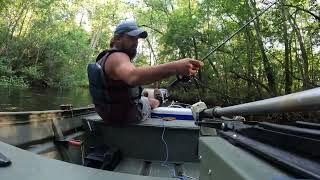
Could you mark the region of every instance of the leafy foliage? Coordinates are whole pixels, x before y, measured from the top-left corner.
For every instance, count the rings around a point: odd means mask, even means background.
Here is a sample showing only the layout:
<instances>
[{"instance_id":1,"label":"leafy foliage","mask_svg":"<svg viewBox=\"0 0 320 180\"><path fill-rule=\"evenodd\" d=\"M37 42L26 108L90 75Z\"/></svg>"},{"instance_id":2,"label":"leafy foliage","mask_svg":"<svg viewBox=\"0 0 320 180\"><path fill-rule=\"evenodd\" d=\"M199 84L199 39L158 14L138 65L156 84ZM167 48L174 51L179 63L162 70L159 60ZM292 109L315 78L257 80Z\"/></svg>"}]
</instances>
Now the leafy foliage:
<instances>
[{"instance_id":1,"label":"leafy foliage","mask_svg":"<svg viewBox=\"0 0 320 180\"><path fill-rule=\"evenodd\" d=\"M0 23L0 85L10 86L14 84L24 86L36 86L45 87L49 86L66 87L87 85L86 66L102 50L108 48L113 29L121 20L134 18L141 25L148 30L150 43L143 42L135 63L140 66L163 63L186 57L201 59L212 49L220 44L227 37L269 5L267 1L249 0L242 0L238 1L228 0L148 0L124 1L110 0L106 2L99 0L77 0L71 1L53 0L7 1L1 1L0 12L1 16ZM281 0L274 6L205 60L205 64L198 78L207 86L200 88L202 99L221 104L232 104L260 99L289 93L318 86L320 69L319 48L320 43L319 22L319 4L314 1L306 1ZM177 98L181 98L187 101L197 100L198 89L193 85L189 93L182 93L182 88L175 93ZM162 86L167 86L172 79L162 81ZM150 62L150 56L154 63Z\"/></svg>"}]
</instances>

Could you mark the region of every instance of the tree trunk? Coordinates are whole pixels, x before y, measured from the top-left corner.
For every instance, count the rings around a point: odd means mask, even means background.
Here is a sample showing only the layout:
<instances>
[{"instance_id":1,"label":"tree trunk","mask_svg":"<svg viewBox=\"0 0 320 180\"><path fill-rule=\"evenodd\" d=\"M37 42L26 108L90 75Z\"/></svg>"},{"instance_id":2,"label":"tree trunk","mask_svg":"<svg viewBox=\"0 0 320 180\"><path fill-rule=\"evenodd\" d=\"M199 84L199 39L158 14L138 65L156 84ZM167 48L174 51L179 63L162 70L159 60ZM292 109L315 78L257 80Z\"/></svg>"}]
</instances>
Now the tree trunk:
<instances>
[{"instance_id":1,"label":"tree trunk","mask_svg":"<svg viewBox=\"0 0 320 180\"><path fill-rule=\"evenodd\" d=\"M157 58L151 43L148 37L146 40L149 47L151 51L150 56L150 66L157 65ZM154 59L153 64L151 60L152 60L152 55L153 57L153 61Z\"/></svg>"},{"instance_id":2,"label":"tree trunk","mask_svg":"<svg viewBox=\"0 0 320 180\"><path fill-rule=\"evenodd\" d=\"M21 32L21 36L24 37L25 37L28 32L28 30L32 29L33 22L32 24L33 16L33 11L31 8L29 12L30 14L30 15L27 21L28 24L25 25L25 29Z\"/></svg>"},{"instance_id":3,"label":"tree trunk","mask_svg":"<svg viewBox=\"0 0 320 180\"><path fill-rule=\"evenodd\" d=\"M296 62L298 69L298 73L299 71L302 77L302 80L304 75L303 66L301 64L300 60L301 62L301 60L299 56L298 47L296 40L297 41L296 39L295 42L295 56Z\"/></svg>"},{"instance_id":4,"label":"tree trunk","mask_svg":"<svg viewBox=\"0 0 320 180\"><path fill-rule=\"evenodd\" d=\"M253 60L254 52L253 54L254 46L254 42L252 38L253 36L251 32L250 31L250 26L247 26L245 29L245 34L244 32L246 44L247 68L247 77L250 79L252 79L254 75L253 74L254 69L253 68ZM247 98L245 98L249 101L253 100L252 93L253 92L252 88L252 81L247 81ZM245 5L249 8L250 8L248 1L245 1ZM245 19L248 19L245 21L248 21L249 17Z\"/></svg>"},{"instance_id":5,"label":"tree trunk","mask_svg":"<svg viewBox=\"0 0 320 180\"><path fill-rule=\"evenodd\" d=\"M247 77L250 79L252 79L253 73L253 53L254 45L252 39L252 34L250 32L250 28L247 27L245 30L245 35L246 35L245 39L246 41L246 46L247 64ZM252 100L252 81L247 81L247 100L250 101Z\"/></svg>"},{"instance_id":6,"label":"tree trunk","mask_svg":"<svg viewBox=\"0 0 320 180\"><path fill-rule=\"evenodd\" d=\"M102 31L102 23L103 25L102 21L101 23L97 32L97 33L94 34L91 40L90 47L94 49L95 49L97 45L101 35Z\"/></svg>"},{"instance_id":7,"label":"tree trunk","mask_svg":"<svg viewBox=\"0 0 320 180\"><path fill-rule=\"evenodd\" d=\"M175 11L174 10L174 7L171 0L169 0L169 4L171 8L171 12Z\"/></svg>"},{"instance_id":8,"label":"tree trunk","mask_svg":"<svg viewBox=\"0 0 320 180\"><path fill-rule=\"evenodd\" d=\"M300 32L300 30L295 21L293 17L290 16L289 18L289 22L291 25L296 34L300 49L301 53L301 55L303 62L303 74L302 72L303 78L303 89L309 89L310 87L309 71L309 67L308 56L305 47L304 42L302 36Z\"/></svg>"},{"instance_id":9,"label":"tree trunk","mask_svg":"<svg viewBox=\"0 0 320 180\"><path fill-rule=\"evenodd\" d=\"M311 71L309 76L311 84L317 83L315 81L316 76L314 72L315 58L314 59L313 49L312 36L309 36L310 47L308 49L308 53L311 60L312 58L311 65Z\"/></svg>"},{"instance_id":10,"label":"tree trunk","mask_svg":"<svg viewBox=\"0 0 320 180\"><path fill-rule=\"evenodd\" d=\"M13 18L16 20L12 23L12 27L9 35L10 39L12 39L15 31L16 31L16 27L17 27L19 22L23 15L25 11L28 11L27 7L26 9L27 5L28 4L24 4L20 9L20 10L17 16L15 17L17 18Z\"/></svg>"},{"instance_id":11,"label":"tree trunk","mask_svg":"<svg viewBox=\"0 0 320 180\"><path fill-rule=\"evenodd\" d=\"M260 22L258 17L254 23L258 44L260 51L265 73L267 78L269 90L268 93L272 96L276 96L277 94L276 83L274 73L268 58L266 54L266 51L262 40L260 26L261 28ZM256 3L254 0L250 0L254 10L254 14L257 15L257 12Z\"/></svg>"},{"instance_id":12,"label":"tree trunk","mask_svg":"<svg viewBox=\"0 0 320 180\"><path fill-rule=\"evenodd\" d=\"M293 80L292 78L294 73L293 68L293 64L292 51L291 53L292 49L292 45L293 41L292 43L293 36L291 32L290 35L290 36L288 44L289 45L288 49L289 47L289 68L291 83L291 88L293 85Z\"/></svg>"},{"instance_id":13,"label":"tree trunk","mask_svg":"<svg viewBox=\"0 0 320 180\"><path fill-rule=\"evenodd\" d=\"M24 27L25 22L27 15L29 11L30 10L26 9L25 14L22 21L18 35L20 37L23 29Z\"/></svg>"},{"instance_id":14,"label":"tree trunk","mask_svg":"<svg viewBox=\"0 0 320 180\"><path fill-rule=\"evenodd\" d=\"M285 0L281 0L281 18L283 23L282 25L283 35L283 39L285 47L284 58L284 65L285 73L284 71L285 83L285 94L290 94L292 91L292 80L290 75L289 58L290 49L289 48L288 35L288 31L286 17L286 13L284 5L285 4Z\"/></svg>"}]
</instances>

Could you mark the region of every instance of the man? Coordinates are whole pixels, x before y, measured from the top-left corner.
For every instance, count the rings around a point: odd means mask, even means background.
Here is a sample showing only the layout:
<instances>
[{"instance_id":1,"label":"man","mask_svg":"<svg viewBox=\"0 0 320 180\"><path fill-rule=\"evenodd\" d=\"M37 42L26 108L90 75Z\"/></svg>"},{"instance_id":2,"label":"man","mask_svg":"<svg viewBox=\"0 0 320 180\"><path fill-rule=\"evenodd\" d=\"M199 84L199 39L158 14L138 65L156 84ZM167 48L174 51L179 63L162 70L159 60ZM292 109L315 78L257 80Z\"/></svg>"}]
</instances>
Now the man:
<instances>
[{"instance_id":1,"label":"man","mask_svg":"<svg viewBox=\"0 0 320 180\"><path fill-rule=\"evenodd\" d=\"M106 123L117 125L124 125L141 121L148 117L151 109L158 107L160 103L157 99L141 97L142 88L139 86L152 83L177 74L188 76L195 75L199 69L203 66L203 62L188 58L182 59L168 63L149 67L135 67L132 63L132 61L136 55L138 43L138 38L147 38L147 32L138 28L135 22L131 21L126 21L119 24L116 28L113 37L110 42L110 49L103 52L98 55L96 64L90 64L88 67L88 71L90 91L97 112Z\"/></svg>"}]
</instances>

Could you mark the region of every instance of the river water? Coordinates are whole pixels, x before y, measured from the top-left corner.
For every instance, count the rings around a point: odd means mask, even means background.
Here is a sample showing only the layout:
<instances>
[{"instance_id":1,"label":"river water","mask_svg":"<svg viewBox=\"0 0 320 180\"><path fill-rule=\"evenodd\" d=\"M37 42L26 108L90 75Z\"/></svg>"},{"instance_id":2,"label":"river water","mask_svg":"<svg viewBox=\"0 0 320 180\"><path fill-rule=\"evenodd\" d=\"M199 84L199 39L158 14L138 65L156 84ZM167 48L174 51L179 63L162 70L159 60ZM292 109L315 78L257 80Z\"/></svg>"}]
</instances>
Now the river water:
<instances>
[{"instance_id":1,"label":"river water","mask_svg":"<svg viewBox=\"0 0 320 180\"><path fill-rule=\"evenodd\" d=\"M6 112L29 111L55 110L60 109L60 104L71 104L75 107L85 107L92 104L90 97L89 92L87 88L58 89L31 88L27 89L23 88L4 88L0 87L0 112Z\"/></svg>"}]
</instances>

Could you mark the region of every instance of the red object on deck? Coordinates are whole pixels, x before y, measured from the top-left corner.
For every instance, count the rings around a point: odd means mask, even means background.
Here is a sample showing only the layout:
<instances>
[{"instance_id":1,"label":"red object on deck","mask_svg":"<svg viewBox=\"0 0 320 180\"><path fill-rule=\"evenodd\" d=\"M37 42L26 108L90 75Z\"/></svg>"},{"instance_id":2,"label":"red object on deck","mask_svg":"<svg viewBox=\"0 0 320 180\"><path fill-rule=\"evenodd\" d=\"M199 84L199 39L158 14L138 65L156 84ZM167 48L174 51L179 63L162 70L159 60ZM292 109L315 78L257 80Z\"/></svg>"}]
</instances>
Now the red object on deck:
<instances>
[{"instance_id":1,"label":"red object on deck","mask_svg":"<svg viewBox=\"0 0 320 180\"><path fill-rule=\"evenodd\" d=\"M70 140L68 141L69 145L77 146L80 147L81 145L81 141L79 140Z\"/></svg>"}]
</instances>

